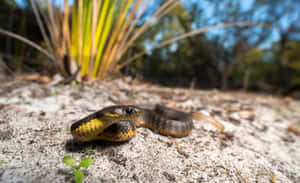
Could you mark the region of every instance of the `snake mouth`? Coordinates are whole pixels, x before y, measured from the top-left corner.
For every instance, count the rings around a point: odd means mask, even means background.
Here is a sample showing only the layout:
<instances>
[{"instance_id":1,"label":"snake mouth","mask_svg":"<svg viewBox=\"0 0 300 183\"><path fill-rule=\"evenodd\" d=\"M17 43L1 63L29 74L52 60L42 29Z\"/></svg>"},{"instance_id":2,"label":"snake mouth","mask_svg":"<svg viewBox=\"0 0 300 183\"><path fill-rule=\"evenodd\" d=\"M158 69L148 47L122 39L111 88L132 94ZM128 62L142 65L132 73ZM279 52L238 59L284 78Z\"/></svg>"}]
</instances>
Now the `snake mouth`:
<instances>
[{"instance_id":1,"label":"snake mouth","mask_svg":"<svg viewBox=\"0 0 300 183\"><path fill-rule=\"evenodd\" d=\"M97 119L107 124L114 123L123 120L134 120L143 114L143 113L142 109L132 105L124 106L120 106L116 105L118 106L112 106L104 108L101 110L91 114L86 117L81 119L77 121L71 125L71 132L75 130L81 126L82 125L94 119Z\"/></svg>"},{"instance_id":2,"label":"snake mouth","mask_svg":"<svg viewBox=\"0 0 300 183\"><path fill-rule=\"evenodd\" d=\"M143 111L137 108L134 108L130 106L126 106L122 107L122 112L118 111L108 112L103 115L100 119L103 119L101 120L107 122L111 123L114 123L125 120L134 120L136 119L143 114Z\"/></svg>"}]
</instances>

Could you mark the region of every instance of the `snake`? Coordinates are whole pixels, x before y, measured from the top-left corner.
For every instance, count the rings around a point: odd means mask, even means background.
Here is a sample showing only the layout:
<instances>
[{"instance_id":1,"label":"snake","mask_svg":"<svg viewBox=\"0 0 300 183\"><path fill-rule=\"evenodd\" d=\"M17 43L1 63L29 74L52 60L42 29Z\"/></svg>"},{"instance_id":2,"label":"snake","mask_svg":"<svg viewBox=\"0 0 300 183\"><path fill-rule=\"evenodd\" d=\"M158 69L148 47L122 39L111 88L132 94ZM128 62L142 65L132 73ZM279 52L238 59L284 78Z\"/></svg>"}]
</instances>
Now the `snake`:
<instances>
[{"instance_id":1,"label":"snake","mask_svg":"<svg viewBox=\"0 0 300 183\"><path fill-rule=\"evenodd\" d=\"M121 142L130 140L137 133L137 127L144 127L149 129L162 135L176 137L183 137L188 135L193 130L193 124L191 116L187 113L166 107L162 105L157 104L155 105L115 105L106 107L87 116L75 122L71 126L71 133L74 139L81 142L85 142L97 140L101 140L115 142Z\"/></svg>"}]
</instances>

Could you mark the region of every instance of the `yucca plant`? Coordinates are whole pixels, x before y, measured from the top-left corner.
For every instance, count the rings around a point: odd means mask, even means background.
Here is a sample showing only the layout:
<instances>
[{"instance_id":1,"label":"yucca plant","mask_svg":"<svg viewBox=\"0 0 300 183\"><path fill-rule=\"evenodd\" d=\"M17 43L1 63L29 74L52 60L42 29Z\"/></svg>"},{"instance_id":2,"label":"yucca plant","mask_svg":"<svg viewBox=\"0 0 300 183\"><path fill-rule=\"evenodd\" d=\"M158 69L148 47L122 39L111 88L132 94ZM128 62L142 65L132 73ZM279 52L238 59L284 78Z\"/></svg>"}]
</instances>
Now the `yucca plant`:
<instances>
[{"instance_id":1,"label":"yucca plant","mask_svg":"<svg viewBox=\"0 0 300 183\"><path fill-rule=\"evenodd\" d=\"M10 32L0 29L0 34L8 35L25 42L47 55L50 59L55 61L55 64L63 76L67 77L73 72L69 69L74 60L78 68L81 68L80 76L89 79L101 79L107 76L110 72L115 72L136 58L147 52L143 51L124 61L120 64L122 57L139 37L154 23L176 6L179 1L175 0L167 0L141 25L137 28L137 24L146 10L150 6L151 0L78 0L74 1L71 8L69 6L69 0L64 0L61 6L56 5L54 0L38 1L30 0L34 12L38 23L46 46L46 50L25 38ZM198 29L163 42L153 47L155 49L196 34L202 33L212 29L236 26L261 26L272 27L272 25L248 22L234 22L215 25Z\"/></svg>"},{"instance_id":2,"label":"yucca plant","mask_svg":"<svg viewBox=\"0 0 300 183\"><path fill-rule=\"evenodd\" d=\"M46 48L51 54L59 71L63 76L67 77L69 74L67 69L65 65L64 58L68 58L68 54L71 43L70 40L69 28L68 24L69 24L68 18L69 14L69 8L66 0L65 1L64 11L62 11L58 7L54 5L54 1L51 2L47 0L42 4L41 2L37 3L35 0L30 0L31 5L42 34L46 47Z\"/></svg>"},{"instance_id":3,"label":"yucca plant","mask_svg":"<svg viewBox=\"0 0 300 183\"><path fill-rule=\"evenodd\" d=\"M101 78L106 77L108 73L116 71L117 65L126 51L134 42L152 23L156 19L158 19L174 7L179 2L175 0L167 0L162 5L146 22L137 29L135 27L145 11L149 7L151 1L145 0L76 0L73 4L71 13L68 0L64 0L64 6L59 8L54 3L54 1L46 0L46 3L43 7L40 2L31 0L31 4L35 13L38 22L45 42L48 50L53 54L60 72L65 76L69 73L66 67L66 58L69 66L72 59L74 59L78 66L81 66L80 76L87 76L88 79ZM71 16L71 22L68 20Z\"/></svg>"}]
</instances>

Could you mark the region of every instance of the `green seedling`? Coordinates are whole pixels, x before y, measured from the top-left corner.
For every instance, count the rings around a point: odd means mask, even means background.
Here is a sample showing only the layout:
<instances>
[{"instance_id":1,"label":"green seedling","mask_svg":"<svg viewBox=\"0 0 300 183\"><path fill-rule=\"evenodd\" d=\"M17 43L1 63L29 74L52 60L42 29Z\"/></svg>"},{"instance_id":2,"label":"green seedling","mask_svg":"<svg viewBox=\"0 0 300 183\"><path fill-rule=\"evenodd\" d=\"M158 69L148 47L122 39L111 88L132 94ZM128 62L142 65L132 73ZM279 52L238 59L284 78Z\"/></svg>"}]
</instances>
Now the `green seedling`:
<instances>
[{"instance_id":1,"label":"green seedling","mask_svg":"<svg viewBox=\"0 0 300 183\"><path fill-rule=\"evenodd\" d=\"M74 80L72 82L73 87L74 86L76 86L81 87L82 85L82 83L80 82L78 82Z\"/></svg>"},{"instance_id":2,"label":"green seedling","mask_svg":"<svg viewBox=\"0 0 300 183\"><path fill-rule=\"evenodd\" d=\"M81 168L88 168L93 162L94 161L90 158L86 158L82 159L78 166L75 161L72 157L68 156L65 156L62 160L62 162L70 166L71 166L70 172L75 172L74 175L74 179L76 183L80 183L82 182L84 178L84 174L83 173L80 169Z\"/></svg>"}]
</instances>

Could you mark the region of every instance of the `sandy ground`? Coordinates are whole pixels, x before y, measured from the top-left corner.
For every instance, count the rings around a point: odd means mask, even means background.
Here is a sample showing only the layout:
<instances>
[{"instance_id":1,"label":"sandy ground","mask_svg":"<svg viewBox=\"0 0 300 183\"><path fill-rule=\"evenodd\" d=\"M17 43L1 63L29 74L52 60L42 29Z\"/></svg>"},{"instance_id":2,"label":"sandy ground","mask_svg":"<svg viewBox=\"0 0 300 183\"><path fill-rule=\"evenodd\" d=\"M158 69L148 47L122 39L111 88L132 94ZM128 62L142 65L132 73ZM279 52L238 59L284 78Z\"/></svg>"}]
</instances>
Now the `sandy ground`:
<instances>
[{"instance_id":1,"label":"sandy ground","mask_svg":"<svg viewBox=\"0 0 300 183\"><path fill-rule=\"evenodd\" d=\"M78 161L85 157L90 157L95 161L85 172L86 178L84 182L181 182L185 183L212 182L280 183L300 182L300 137L287 130L287 126L300 120L300 101L267 95L236 92L223 93L216 90L209 91L169 88L137 83L126 78L96 83L86 83L81 86L60 86L42 85L17 81L0 84L0 161L6 161L0 164L0 182L72 182L72 177L67 166L61 161L64 156L71 156ZM153 104L157 103L178 105L187 110L196 110L209 115L221 122L225 127L224 134L210 124L194 121L194 129L188 137L182 138L174 138L162 136L144 128L139 128L135 137L126 143L110 143L102 142L80 143L73 140L68 128L75 121L101 108L121 102L133 102L143 104L147 103Z\"/></svg>"}]
</instances>

